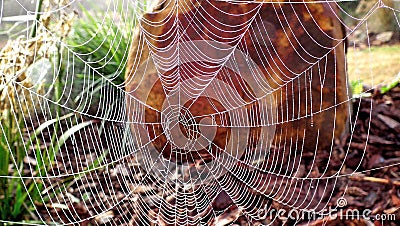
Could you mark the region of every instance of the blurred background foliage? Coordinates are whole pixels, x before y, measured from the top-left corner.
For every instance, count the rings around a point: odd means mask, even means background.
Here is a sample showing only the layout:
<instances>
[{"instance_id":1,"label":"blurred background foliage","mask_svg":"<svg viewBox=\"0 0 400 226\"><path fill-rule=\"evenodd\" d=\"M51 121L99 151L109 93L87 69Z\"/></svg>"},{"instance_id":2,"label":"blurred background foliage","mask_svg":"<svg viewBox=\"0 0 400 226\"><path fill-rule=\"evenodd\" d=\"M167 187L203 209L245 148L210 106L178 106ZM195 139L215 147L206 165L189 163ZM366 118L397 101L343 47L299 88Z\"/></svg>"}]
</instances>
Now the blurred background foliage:
<instances>
[{"instance_id":1,"label":"blurred background foliage","mask_svg":"<svg viewBox=\"0 0 400 226\"><path fill-rule=\"evenodd\" d=\"M131 35L137 18L126 18L120 14L127 11L121 0L110 12L104 15L105 2L92 1L69 8L52 12L53 8L58 8L68 5L68 1L44 0L22 2L28 10L43 12L39 14L25 15L22 10L10 10L22 8L14 0L5 0L5 13L0 28L0 70L1 74L0 81L0 185L0 221L6 224L13 222L23 222L31 224L42 223L38 218L35 206L42 206L66 188L52 188L53 192L49 196L43 193L48 182L41 177L48 177L48 172L54 165L60 149L81 130L94 124L100 124L104 122L87 118L63 108L60 104L68 100L67 104L71 109L84 110L77 108L82 98L90 97L94 99L91 105L97 108L101 95L112 96L117 92L116 87L124 82L125 65L131 40ZM47 94L55 104L47 107L53 115L48 121L40 110L43 103L32 93ZM89 172L99 165L108 153L108 150L102 150L86 168ZM63 97L64 87L70 87L71 96ZM115 105L122 105L122 98L115 98ZM83 176L79 174L71 179L78 180Z\"/></svg>"}]
</instances>

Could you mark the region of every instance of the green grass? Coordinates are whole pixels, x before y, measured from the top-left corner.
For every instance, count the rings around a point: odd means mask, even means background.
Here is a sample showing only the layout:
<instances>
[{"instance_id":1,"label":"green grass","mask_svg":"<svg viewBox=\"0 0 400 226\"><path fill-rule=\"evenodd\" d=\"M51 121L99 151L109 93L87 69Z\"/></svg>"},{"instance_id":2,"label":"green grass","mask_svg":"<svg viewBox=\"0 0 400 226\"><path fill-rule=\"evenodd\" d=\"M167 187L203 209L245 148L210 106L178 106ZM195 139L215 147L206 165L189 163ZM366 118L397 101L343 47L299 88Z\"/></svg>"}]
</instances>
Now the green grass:
<instances>
[{"instance_id":1,"label":"green grass","mask_svg":"<svg viewBox=\"0 0 400 226\"><path fill-rule=\"evenodd\" d=\"M8 111L3 112L4 117L0 124L0 153L1 159L0 169L1 173L0 186L0 214L1 220L17 221L22 219L28 215L34 216L34 203L43 203L44 201L40 193L43 188L43 184L41 180L35 180L22 177L26 176L36 176L45 175L47 170L52 166L57 149L53 148L49 150L41 150L38 135L47 127L41 127L32 134L27 141L24 137L25 132L21 129L25 127L24 119L25 115L20 111L13 109L12 111ZM33 165L29 163L31 175L24 174L24 160L30 154L34 154L37 163ZM34 147L31 153L30 147Z\"/></svg>"},{"instance_id":2,"label":"green grass","mask_svg":"<svg viewBox=\"0 0 400 226\"><path fill-rule=\"evenodd\" d=\"M6 116L0 119L0 222L30 222L37 219L35 211L35 205L44 205L52 198L64 190L56 188L51 195L43 196L44 180L30 177L45 177L48 171L54 167L55 159L59 151L74 134L98 121L91 120L78 122L65 131L60 130L62 121L78 115L72 113L62 116L62 108L58 105L54 105L52 111L56 113L56 118L43 123L34 131L29 134L26 130L25 118L27 115L17 109L10 109L0 113ZM86 18L77 21L74 26L73 32L67 41L74 52L78 53L84 61L91 62L90 66L96 69L99 73L92 78L96 81L90 89L86 89L85 92L92 93L104 86L102 75L116 84L121 84L124 80L124 72L127 55L126 51L129 47L130 41L127 35L127 29L123 29L110 17L106 17L103 27L98 23L99 19L94 17L87 11L83 9ZM53 92L53 100L58 101L61 97L65 82L66 64L62 60L62 54L67 50L58 45L57 50L55 68L60 67ZM101 154L81 173L61 182L62 183L72 183L99 166L108 153L108 150L102 150ZM43 148L43 133L50 133L50 145ZM27 164L25 159L29 156L33 156L36 164ZM85 65L81 64L73 65L78 71L83 72ZM77 74L75 77L83 79L83 74ZM86 43L82 41L92 37L91 41ZM29 175L26 175L27 165L29 166ZM105 38L103 37L117 37L115 38ZM82 93L78 98L83 96Z\"/></svg>"},{"instance_id":3,"label":"green grass","mask_svg":"<svg viewBox=\"0 0 400 226\"><path fill-rule=\"evenodd\" d=\"M24 118L24 114L16 114L9 112L7 119L0 122L0 170L1 174L0 183L0 221L13 221L18 222L22 220L31 219L35 217L35 210L34 205L40 204L44 204L57 194L63 190L61 189L55 190L51 195L43 196L44 182L42 179L29 179L30 176L39 177L46 177L47 173L54 165L56 156L66 141L72 137L78 132L87 127L99 121L91 120L78 123L62 133L59 137L55 138L58 133L59 128L54 126L76 115L73 113L48 121L40 125L27 139L23 137L24 131L22 131ZM87 167L85 173L75 174L71 179L77 180L101 164L103 160L108 153L108 150L104 150L102 154L95 159L92 164ZM41 138L45 132L49 132L53 134L50 146L47 148L40 147L42 142ZM25 159L28 155L33 156L37 164L29 164L30 175L24 174L24 169L27 170Z\"/></svg>"},{"instance_id":4,"label":"green grass","mask_svg":"<svg viewBox=\"0 0 400 226\"><path fill-rule=\"evenodd\" d=\"M383 86L382 88L381 86L381 93L383 93L383 94L389 91L393 88L397 86L398 86L398 85L400 81L400 72L399 72L396 77L392 80L392 82L388 84Z\"/></svg>"},{"instance_id":5,"label":"green grass","mask_svg":"<svg viewBox=\"0 0 400 226\"><path fill-rule=\"evenodd\" d=\"M83 98L91 97L98 101L100 90L104 89L113 94L117 91L116 87L124 82L125 69L131 42L131 34L135 25L135 18L131 21L118 21L118 15L94 15L82 7L83 17L75 22L73 25L71 34L67 38L67 42L73 52L77 55L74 66L77 70L76 75L75 85L82 84L83 92L80 92L75 95L75 102L79 102ZM94 70L94 73L87 73L87 68L89 67ZM91 81L88 86L88 81Z\"/></svg>"}]
</instances>

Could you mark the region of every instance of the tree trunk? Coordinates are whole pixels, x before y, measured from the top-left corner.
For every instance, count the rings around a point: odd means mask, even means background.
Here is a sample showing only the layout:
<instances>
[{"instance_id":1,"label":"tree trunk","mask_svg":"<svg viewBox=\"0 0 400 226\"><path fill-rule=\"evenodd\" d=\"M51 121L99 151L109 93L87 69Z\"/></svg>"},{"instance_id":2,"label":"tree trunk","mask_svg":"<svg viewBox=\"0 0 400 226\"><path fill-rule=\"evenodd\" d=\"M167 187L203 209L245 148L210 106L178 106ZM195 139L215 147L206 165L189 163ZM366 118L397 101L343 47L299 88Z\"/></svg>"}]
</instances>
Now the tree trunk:
<instances>
[{"instance_id":1,"label":"tree trunk","mask_svg":"<svg viewBox=\"0 0 400 226\"><path fill-rule=\"evenodd\" d=\"M335 5L330 3L318 4L237 4L221 1L178 1L180 6L176 8L176 1L166 0L155 7L152 13L144 14L140 29L134 39L129 58L126 77L127 104L129 120L162 124L162 113L166 97L165 93L171 93L177 85L177 81L167 81L166 77L172 73L156 66L144 72L143 65L152 56L157 55L160 49L168 47L180 36L180 43L198 40L206 40L236 47L238 51L251 58L263 75L269 89L263 94L268 97L275 113L270 115L270 127L276 129L270 148L291 151L330 149L335 139L339 137L345 129L349 113L349 95L345 70L345 61L344 32L338 19ZM169 145L169 137L164 135L165 127L152 125L145 128L157 149L167 157L173 152L173 145ZM261 91L254 88L249 94L243 87L249 86L247 75L238 75L229 71L232 82L229 86L245 101L254 101L251 95ZM212 103L206 98L195 100L195 106L189 109L192 115L205 115L227 110L217 100ZM221 149L226 148L226 140L231 135L228 128L216 125L215 132L216 136L212 141ZM243 142L266 139L257 128L250 128L247 138L240 138ZM265 106L262 101L245 108L249 111L262 112ZM201 77L201 74L187 75L183 66L179 72L181 81L192 77ZM211 63L208 68L193 63L190 68L197 68L212 75ZM139 105L135 99L147 104L142 115L135 110ZM209 159L213 158L205 152L197 151L192 154ZM244 147L243 155L258 147ZM167 76L160 81L158 72ZM166 68L174 59L163 64ZM184 134L189 131L181 126ZM246 118L255 118L253 114ZM260 123L263 119L254 119ZM219 118L217 124L224 120ZM158 58L167 57L161 54ZM181 156L182 161L188 160ZM224 82L229 83L227 77ZM134 133L137 128L132 128ZM214 105L214 109L209 106Z\"/></svg>"}]
</instances>

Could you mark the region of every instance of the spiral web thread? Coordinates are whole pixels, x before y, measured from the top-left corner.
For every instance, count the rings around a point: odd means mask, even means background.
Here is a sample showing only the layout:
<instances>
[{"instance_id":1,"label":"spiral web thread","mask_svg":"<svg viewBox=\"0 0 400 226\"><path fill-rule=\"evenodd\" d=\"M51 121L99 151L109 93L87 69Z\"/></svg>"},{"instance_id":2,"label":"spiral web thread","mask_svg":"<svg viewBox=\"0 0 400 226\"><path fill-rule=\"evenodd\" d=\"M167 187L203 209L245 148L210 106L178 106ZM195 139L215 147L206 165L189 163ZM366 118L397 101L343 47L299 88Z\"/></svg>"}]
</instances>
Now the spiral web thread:
<instances>
[{"instance_id":1,"label":"spiral web thread","mask_svg":"<svg viewBox=\"0 0 400 226\"><path fill-rule=\"evenodd\" d=\"M196 20L202 16L218 21L223 29L234 34L225 42L211 41L214 35L209 31L210 39L188 42L187 28L175 19L168 31L156 36L146 33L145 27L165 26L164 22L153 23L142 16L149 4L138 1L113 1L106 2L104 11L98 10L101 16L95 16L100 27L107 26L102 16L112 14L112 24L122 28L128 41L140 37L136 54L139 60L143 48L149 48L148 61L135 63L126 82L116 82L124 76L130 45L125 47L122 62L111 76L102 72L115 53L109 52L99 62L90 60L89 53L81 54L73 49L88 44L94 37L89 33L87 39L73 46L44 26L38 26L38 33L44 35L43 42L62 48L61 61L65 69L49 54L33 56L32 63L36 63L47 57L52 66L48 85L54 87L58 78L63 81L59 99L55 99L54 88L43 88L42 80L32 80L29 88L15 78L7 84L2 80L2 98L15 101L10 120L16 120L18 111L24 114L23 127L17 134L25 139L27 160L22 170L14 165L14 175L0 175L3 178L19 178L27 184L33 183L42 189L40 195L47 205L34 205L39 221L72 224L87 222L140 225L149 223L182 224L195 225L223 221L224 214L235 206L248 222L262 221L259 210L270 205L272 200L288 208L317 212L326 207L321 197L331 197L336 187L337 178L350 175L340 173L346 158L342 159L342 166L333 174L326 169L317 176L310 172L299 173L304 145L307 139L303 130L289 139L271 139L281 124L308 119L309 126L321 128L313 118L326 111L338 108L354 100L348 92L344 101L316 109L312 107L301 113L291 113L289 108L279 108L276 101L288 98L279 91L292 88L298 84L311 89L311 76L319 76L319 84L323 86L329 54L335 55L336 47L344 44L345 39L326 35L336 46L322 46L316 37L311 37L312 44L325 49L326 54L318 56L308 53L298 64L308 65L304 71L279 71L280 77L272 70L269 79L249 56L242 40L249 31L252 43L277 48L272 42L273 36L270 24L260 23L260 8L266 4L279 14L278 4L287 4L294 8L330 2L332 7L338 5L339 11L327 10L339 18L339 13L345 13L358 24L352 29L339 19L349 36L362 26L368 31L367 19L377 11L386 8L394 14L399 27L398 9L388 7L379 0L363 18L350 17L337 1L292 1L274 2L266 1L226 2L233 7L247 3L254 4L253 10L246 15L233 11L222 12L232 17L249 16L242 25L233 28L221 18L215 18L200 6L189 26L200 26ZM166 7L172 7L171 14L165 17L174 19L178 12L191 8L194 2L178 0L159 3L156 7L161 11ZM200 96L222 106L212 106L213 113L206 115L193 115L190 110ZM150 90L158 82L162 85L163 107L157 108L147 102ZM60 120L62 131L75 131L64 145L56 146L64 137L56 136L54 142L50 139L56 130L46 122ZM79 1L69 1L51 5L51 15L70 13ZM290 104L312 106L317 97L309 90L305 97L294 98ZM219 128L231 131L224 148L212 142ZM56 160L53 167L42 173L34 171L40 160L52 156ZM186 165L171 155L176 153L174 147L182 152L193 150L185 157L194 160ZM118 47L122 40L110 28L110 33L102 38L111 42ZM205 149L211 162L191 155L201 149ZM26 139L34 133L30 128L39 123L43 128L33 140ZM27 23L26 28L14 36L23 35L27 40L32 23ZM28 146L40 142L42 151L34 152ZM151 45L169 38L174 40L166 46ZM151 112L160 117L153 121L146 118L145 112ZM16 93L5 86L10 84L26 91ZM335 152L333 138L328 147L329 157ZM275 29L290 22L279 17ZM267 62L281 65L284 55ZM315 162L319 159L317 147L311 153ZM15 1L30 15L35 15L19 1ZM350 132L354 132L355 118L350 118ZM167 156L163 155L168 143L173 146ZM2 16L10 1L2 1ZM167 136L167 141L158 146L160 136ZM312 67L318 67L321 74L312 74ZM285 35L293 35L296 31L287 29ZM103 85L103 89L95 89L94 83ZM8 146L14 162L17 157ZM138 30L132 21L140 21ZM288 43L295 49L304 47ZM239 84L239 89L231 86L235 82ZM134 84L129 92L126 91L129 84ZM184 126L185 135L178 134ZM161 128L162 132L156 135L156 128ZM76 93L83 95L75 101ZM215 204L219 198L224 205ZM270 57L260 53L259 58ZM240 81L244 71L247 77ZM191 78L190 73L201 75ZM231 77L233 71L240 76ZM58 112L54 109L58 106L62 109ZM318 136L310 138L318 142ZM321 98L327 94L320 91ZM81 77L78 83L78 70ZM33 20L40 25L42 21Z\"/></svg>"}]
</instances>

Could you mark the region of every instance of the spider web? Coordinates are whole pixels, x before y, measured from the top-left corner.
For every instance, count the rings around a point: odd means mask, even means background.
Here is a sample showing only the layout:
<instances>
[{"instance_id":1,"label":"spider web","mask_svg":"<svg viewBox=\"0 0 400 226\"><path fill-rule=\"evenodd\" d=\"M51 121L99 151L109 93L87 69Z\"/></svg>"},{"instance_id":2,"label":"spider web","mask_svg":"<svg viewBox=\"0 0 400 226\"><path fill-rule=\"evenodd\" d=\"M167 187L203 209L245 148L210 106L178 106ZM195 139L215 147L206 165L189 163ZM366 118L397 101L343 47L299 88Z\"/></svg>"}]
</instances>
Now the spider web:
<instances>
[{"instance_id":1,"label":"spider web","mask_svg":"<svg viewBox=\"0 0 400 226\"><path fill-rule=\"evenodd\" d=\"M76 224L90 221L99 224L107 223L112 225L183 224L187 225L210 224L223 225L228 212L236 212L250 222L272 223L278 219L266 220L264 214L272 210L272 204L300 211L322 213L338 188L338 178L350 176L342 170L350 149L345 150L338 166L332 172L331 163L337 141L346 124L351 135L354 131L358 114L350 114L353 98L349 90L344 52L347 37L363 27L368 34L368 18L380 9L390 10L394 14L399 28L398 15L399 9L391 8L379 0L364 17L357 18L350 15L335 1L188 1L174 0L149 3L138 1L109 1L91 10L98 25L96 30L78 43L71 44L61 37L67 21L56 27L44 26L44 20L37 20L31 4L16 0L2 2L2 16L7 10L7 4L15 3L27 16L28 20L22 23L23 30L9 29L8 34L14 36L23 35L26 42L13 43L15 52L31 60L30 66L21 66L21 70L15 69L13 74L3 74L2 87L2 98L11 103L11 120L18 121L18 111L23 113L22 127L16 132L25 142L23 167L18 166L16 153L8 146L12 161L13 175L0 175L3 178L18 178L24 181L24 191L28 192L30 183L40 192L41 205L31 198L38 220L44 223ZM39 13L56 21L74 14L79 1L49 2L49 11ZM327 31L319 10L337 22L334 26L347 31L343 35ZM115 65L111 75L105 71L116 55L111 49L118 49L123 53L120 65ZM99 47L84 53L75 50L89 44L101 36ZM54 159L54 165L46 171L37 171L45 158ZM103 58L91 59L107 43L112 43ZM344 14L357 25L351 29L341 18ZM36 25L40 39L30 38L31 27ZM18 68L17 63L4 60L9 68ZM306 158L312 158L312 167L302 164ZM35 145L40 145L40 151L33 151ZM90 17L82 16L82 20L90 21ZM59 128L54 127L54 122L60 122ZM4 134L6 125L0 125ZM112 20L107 24L107 15ZM125 39L130 45L123 45Z\"/></svg>"}]
</instances>

